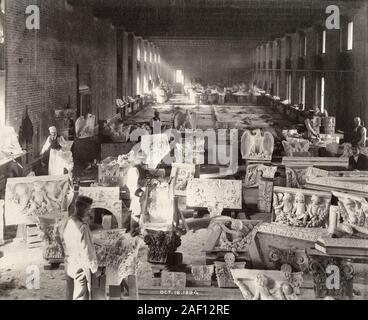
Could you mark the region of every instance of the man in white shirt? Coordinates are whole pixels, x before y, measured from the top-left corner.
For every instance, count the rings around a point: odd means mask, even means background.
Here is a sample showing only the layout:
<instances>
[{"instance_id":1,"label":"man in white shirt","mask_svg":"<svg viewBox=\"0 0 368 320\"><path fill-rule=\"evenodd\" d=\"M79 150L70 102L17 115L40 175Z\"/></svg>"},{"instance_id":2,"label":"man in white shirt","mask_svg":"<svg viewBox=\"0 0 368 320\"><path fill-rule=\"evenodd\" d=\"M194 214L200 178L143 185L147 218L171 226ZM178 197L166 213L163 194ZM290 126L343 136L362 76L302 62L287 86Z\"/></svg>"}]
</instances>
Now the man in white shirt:
<instances>
[{"instance_id":1,"label":"man in white shirt","mask_svg":"<svg viewBox=\"0 0 368 320\"><path fill-rule=\"evenodd\" d=\"M67 220L63 233L63 238L65 249L65 267L67 275L74 280L73 300L91 300L91 274L95 274L98 278L99 274L97 259L95 249L92 241L92 237L89 225L89 215L93 199L83 196L79 196L76 200L74 214Z\"/></svg>"}]
</instances>

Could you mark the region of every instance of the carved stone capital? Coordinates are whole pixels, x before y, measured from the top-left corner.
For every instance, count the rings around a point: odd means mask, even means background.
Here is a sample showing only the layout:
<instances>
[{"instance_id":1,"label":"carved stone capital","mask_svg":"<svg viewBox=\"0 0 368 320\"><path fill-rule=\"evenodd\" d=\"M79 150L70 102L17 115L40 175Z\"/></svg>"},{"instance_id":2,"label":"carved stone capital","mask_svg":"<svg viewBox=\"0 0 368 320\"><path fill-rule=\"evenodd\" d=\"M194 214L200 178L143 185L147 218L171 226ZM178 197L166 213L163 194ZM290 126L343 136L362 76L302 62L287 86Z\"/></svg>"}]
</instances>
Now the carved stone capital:
<instances>
[{"instance_id":1,"label":"carved stone capital","mask_svg":"<svg viewBox=\"0 0 368 320\"><path fill-rule=\"evenodd\" d=\"M353 266L344 259L335 257L319 255L309 255L309 270L313 277L315 294L317 298L323 298L328 296L335 297L353 297L353 284L354 270Z\"/></svg>"},{"instance_id":2,"label":"carved stone capital","mask_svg":"<svg viewBox=\"0 0 368 320\"><path fill-rule=\"evenodd\" d=\"M144 241L147 245L149 250L148 249L148 254L147 258L148 262L153 263L159 263L163 264L167 263L168 256L174 253L181 244L181 240L179 235L175 232L153 231L150 230L146 236L145 235Z\"/></svg>"}]
</instances>

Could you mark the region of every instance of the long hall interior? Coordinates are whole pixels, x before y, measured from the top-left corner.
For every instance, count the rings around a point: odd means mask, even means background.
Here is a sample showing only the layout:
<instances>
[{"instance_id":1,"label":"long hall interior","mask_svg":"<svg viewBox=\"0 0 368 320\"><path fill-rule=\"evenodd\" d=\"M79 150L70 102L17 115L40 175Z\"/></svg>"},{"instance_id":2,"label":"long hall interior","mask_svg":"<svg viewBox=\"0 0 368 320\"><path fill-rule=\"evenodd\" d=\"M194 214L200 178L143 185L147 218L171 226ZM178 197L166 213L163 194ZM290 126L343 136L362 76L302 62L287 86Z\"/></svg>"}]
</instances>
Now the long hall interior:
<instances>
[{"instance_id":1,"label":"long hall interior","mask_svg":"<svg viewBox=\"0 0 368 320\"><path fill-rule=\"evenodd\" d=\"M368 149L366 124L368 120L368 1L328 0L72 0L0 0L0 300L367 300L368 293Z\"/></svg>"}]
</instances>

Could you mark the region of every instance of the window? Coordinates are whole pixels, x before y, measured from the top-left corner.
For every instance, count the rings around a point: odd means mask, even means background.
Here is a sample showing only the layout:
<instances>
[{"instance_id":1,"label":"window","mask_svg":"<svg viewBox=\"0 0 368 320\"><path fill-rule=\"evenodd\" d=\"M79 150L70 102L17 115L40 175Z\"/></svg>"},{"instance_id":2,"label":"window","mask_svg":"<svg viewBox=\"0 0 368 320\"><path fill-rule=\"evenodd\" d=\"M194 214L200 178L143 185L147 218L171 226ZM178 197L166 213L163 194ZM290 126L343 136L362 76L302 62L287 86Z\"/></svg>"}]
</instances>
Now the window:
<instances>
[{"instance_id":1,"label":"window","mask_svg":"<svg viewBox=\"0 0 368 320\"><path fill-rule=\"evenodd\" d=\"M141 55L140 48L138 45L137 50L137 61L140 61Z\"/></svg>"},{"instance_id":2,"label":"window","mask_svg":"<svg viewBox=\"0 0 368 320\"><path fill-rule=\"evenodd\" d=\"M324 112L325 106L325 77L323 76L316 78L315 97L315 105L318 106L319 106L321 112Z\"/></svg>"},{"instance_id":3,"label":"window","mask_svg":"<svg viewBox=\"0 0 368 320\"><path fill-rule=\"evenodd\" d=\"M147 93L149 92L148 83L146 75L144 75L143 82L143 93Z\"/></svg>"},{"instance_id":4,"label":"window","mask_svg":"<svg viewBox=\"0 0 368 320\"><path fill-rule=\"evenodd\" d=\"M137 78L136 91L138 95L141 94L140 85L140 78L138 75Z\"/></svg>"},{"instance_id":5,"label":"window","mask_svg":"<svg viewBox=\"0 0 368 320\"><path fill-rule=\"evenodd\" d=\"M320 53L325 54L326 52L326 30L323 30L322 35L322 52Z\"/></svg>"},{"instance_id":6,"label":"window","mask_svg":"<svg viewBox=\"0 0 368 320\"><path fill-rule=\"evenodd\" d=\"M149 56L149 62L152 62L152 53L150 51Z\"/></svg>"},{"instance_id":7,"label":"window","mask_svg":"<svg viewBox=\"0 0 368 320\"><path fill-rule=\"evenodd\" d=\"M307 77L303 76L299 78L299 103L303 105L303 110L305 110L305 103L306 85L306 78Z\"/></svg>"},{"instance_id":8,"label":"window","mask_svg":"<svg viewBox=\"0 0 368 320\"><path fill-rule=\"evenodd\" d=\"M349 22L348 25L347 46L347 50L352 50L353 48L353 31L354 33L353 26L353 22Z\"/></svg>"},{"instance_id":9,"label":"window","mask_svg":"<svg viewBox=\"0 0 368 320\"><path fill-rule=\"evenodd\" d=\"M276 96L280 97L280 76L278 73L276 76Z\"/></svg>"},{"instance_id":10,"label":"window","mask_svg":"<svg viewBox=\"0 0 368 320\"><path fill-rule=\"evenodd\" d=\"M321 105L321 112L324 112L325 104L325 78L323 77L321 77L321 93L320 97Z\"/></svg>"},{"instance_id":11,"label":"window","mask_svg":"<svg viewBox=\"0 0 368 320\"><path fill-rule=\"evenodd\" d=\"M305 34L303 32L300 36L300 41L299 56L305 57L307 54L307 38Z\"/></svg>"},{"instance_id":12,"label":"window","mask_svg":"<svg viewBox=\"0 0 368 320\"><path fill-rule=\"evenodd\" d=\"M4 127L5 125L6 114L5 109L5 73L3 72L1 73L0 74L0 127Z\"/></svg>"},{"instance_id":13,"label":"window","mask_svg":"<svg viewBox=\"0 0 368 320\"><path fill-rule=\"evenodd\" d=\"M161 58L159 54L158 56L158 63L160 63L161 62Z\"/></svg>"},{"instance_id":14,"label":"window","mask_svg":"<svg viewBox=\"0 0 368 320\"><path fill-rule=\"evenodd\" d=\"M291 100L292 94L292 76L289 72L289 74L287 74L286 81L286 98L289 102L290 103L293 101Z\"/></svg>"},{"instance_id":15,"label":"window","mask_svg":"<svg viewBox=\"0 0 368 320\"><path fill-rule=\"evenodd\" d=\"M183 71L181 70L176 70L176 80L175 82L177 83L184 84L184 78Z\"/></svg>"},{"instance_id":16,"label":"window","mask_svg":"<svg viewBox=\"0 0 368 320\"><path fill-rule=\"evenodd\" d=\"M147 60L147 52L148 51L144 50L144 62L148 61Z\"/></svg>"},{"instance_id":17,"label":"window","mask_svg":"<svg viewBox=\"0 0 368 320\"><path fill-rule=\"evenodd\" d=\"M154 54L154 62L157 63L157 54Z\"/></svg>"}]
</instances>

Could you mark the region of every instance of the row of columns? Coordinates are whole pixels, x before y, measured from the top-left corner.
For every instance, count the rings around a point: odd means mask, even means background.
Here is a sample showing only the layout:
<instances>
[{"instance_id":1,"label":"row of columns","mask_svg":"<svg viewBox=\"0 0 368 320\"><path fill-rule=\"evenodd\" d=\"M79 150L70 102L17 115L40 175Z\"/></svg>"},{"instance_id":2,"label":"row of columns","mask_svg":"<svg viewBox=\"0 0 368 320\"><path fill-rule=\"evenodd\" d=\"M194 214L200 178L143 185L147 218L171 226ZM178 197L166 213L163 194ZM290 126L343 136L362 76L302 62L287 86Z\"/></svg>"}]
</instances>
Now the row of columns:
<instances>
[{"instance_id":1,"label":"row of columns","mask_svg":"<svg viewBox=\"0 0 368 320\"><path fill-rule=\"evenodd\" d=\"M128 33L122 28L117 28L117 94L119 98L126 96L134 96L147 93L158 85L161 78L166 82L170 82L168 76L170 67L162 60L160 48L151 42L133 34L135 33Z\"/></svg>"}]
</instances>

